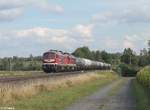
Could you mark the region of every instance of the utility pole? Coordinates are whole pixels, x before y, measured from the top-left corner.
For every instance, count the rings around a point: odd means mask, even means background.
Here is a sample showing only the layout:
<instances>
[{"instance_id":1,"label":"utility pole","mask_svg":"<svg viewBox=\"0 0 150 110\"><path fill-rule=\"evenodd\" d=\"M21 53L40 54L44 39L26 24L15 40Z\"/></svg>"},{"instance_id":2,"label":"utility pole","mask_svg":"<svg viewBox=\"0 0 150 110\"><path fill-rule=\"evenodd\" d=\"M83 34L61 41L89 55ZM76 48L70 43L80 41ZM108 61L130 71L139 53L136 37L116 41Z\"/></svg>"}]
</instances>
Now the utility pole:
<instances>
[{"instance_id":1,"label":"utility pole","mask_svg":"<svg viewBox=\"0 0 150 110\"><path fill-rule=\"evenodd\" d=\"M7 59L9 60L9 71L11 71L11 58Z\"/></svg>"},{"instance_id":2,"label":"utility pole","mask_svg":"<svg viewBox=\"0 0 150 110\"><path fill-rule=\"evenodd\" d=\"M150 39L148 42L148 46L149 48L148 47L149 54L150 56Z\"/></svg>"},{"instance_id":3,"label":"utility pole","mask_svg":"<svg viewBox=\"0 0 150 110\"><path fill-rule=\"evenodd\" d=\"M130 58L130 66L131 64L131 54L129 58Z\"/></svg>"}]
</instances>

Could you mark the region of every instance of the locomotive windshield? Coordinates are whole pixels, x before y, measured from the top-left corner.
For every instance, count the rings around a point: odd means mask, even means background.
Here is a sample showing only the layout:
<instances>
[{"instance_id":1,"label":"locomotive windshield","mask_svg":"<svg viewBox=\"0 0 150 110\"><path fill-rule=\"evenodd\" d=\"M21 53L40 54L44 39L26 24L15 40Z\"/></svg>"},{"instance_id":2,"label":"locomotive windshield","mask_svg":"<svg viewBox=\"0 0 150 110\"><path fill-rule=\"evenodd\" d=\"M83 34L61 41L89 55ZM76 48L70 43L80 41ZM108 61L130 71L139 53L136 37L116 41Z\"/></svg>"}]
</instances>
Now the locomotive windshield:
<instances>
[{"instance_id":1,"label":"locomotive windshield","mask_svg":"<svg viewBox=\"0 0 150 110\"><path fill-rule=\"evenodd\" d=\"M46 59L54 59L55 58L55 54L54 53L46 52L48 53L44 53L43 58Z\"/></svg>"}]
</instances>

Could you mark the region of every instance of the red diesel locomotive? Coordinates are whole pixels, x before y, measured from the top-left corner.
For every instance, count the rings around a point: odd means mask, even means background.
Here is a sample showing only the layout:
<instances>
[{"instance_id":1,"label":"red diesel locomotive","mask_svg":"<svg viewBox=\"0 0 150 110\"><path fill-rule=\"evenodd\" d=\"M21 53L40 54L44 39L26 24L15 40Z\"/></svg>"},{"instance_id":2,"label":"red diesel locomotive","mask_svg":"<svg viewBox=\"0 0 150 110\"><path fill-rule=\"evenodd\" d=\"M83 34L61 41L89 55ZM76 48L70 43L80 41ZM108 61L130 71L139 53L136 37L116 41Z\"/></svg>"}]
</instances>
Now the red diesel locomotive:
<instances>
[{"instance_id":1,"label":"red diesel locomotive","mask_svg":"<svg viewBox=\"0 0 150 110\"><path fill-rule=\"evenodd\" d=\"M94 61L87 59L83 58L79 58L75 57L68 53L64 53L61 51L54 50L50 50L50 51L44 53L43 56L43 63L42 67L45 72L47 73L51 72L68 71L86 70L95 70L93 69L100 70L106 70L111 69L111 65L106 63L95 61Z\"/></svg>"},{"instance_id":2,"label":"red diesel locomotive","mask_svg":"<svg viewBox=\"0 0 150 110\"><path fill-rule=\"evenodd\" d=\"M64 53L61 51L54 50L50 50L50 51L44 53L43 56L43 70L46 72L51 72L66 71L73 71L75 69L76 65L75 57L68 53Z\"/></svg>"}]
</instances>

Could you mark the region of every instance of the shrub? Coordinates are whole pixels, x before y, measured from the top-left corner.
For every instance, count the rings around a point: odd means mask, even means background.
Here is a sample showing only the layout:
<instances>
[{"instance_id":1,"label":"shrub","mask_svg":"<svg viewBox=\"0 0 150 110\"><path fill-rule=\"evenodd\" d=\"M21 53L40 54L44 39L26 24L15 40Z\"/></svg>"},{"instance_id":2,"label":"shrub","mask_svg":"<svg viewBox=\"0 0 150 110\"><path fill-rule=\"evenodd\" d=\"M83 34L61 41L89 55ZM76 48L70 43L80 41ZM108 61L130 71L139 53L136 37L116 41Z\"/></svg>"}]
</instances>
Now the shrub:
<instances>
[{"instance_id":1,"label":"shrub","mask_svg":"<svg viewBox=\"0 0 150 110\"><path fill-rule=\"evenodd\" d=\"M138 67L131 65L124 64L120 64L117 68L117 72L121 74L123 76L135 76L139 69Z\"/></svg>"},{"instance_id":2,"label":"shrub","mask_svg":"<svg viewBox=\"0 0 150 110\"><path fill-rule=\"evenodd\" d=\"M145 67L139 71L136 77L138 81L139 82L143 85L149 87L150 87L150 65Z\"/></svg>"}]
</instances>

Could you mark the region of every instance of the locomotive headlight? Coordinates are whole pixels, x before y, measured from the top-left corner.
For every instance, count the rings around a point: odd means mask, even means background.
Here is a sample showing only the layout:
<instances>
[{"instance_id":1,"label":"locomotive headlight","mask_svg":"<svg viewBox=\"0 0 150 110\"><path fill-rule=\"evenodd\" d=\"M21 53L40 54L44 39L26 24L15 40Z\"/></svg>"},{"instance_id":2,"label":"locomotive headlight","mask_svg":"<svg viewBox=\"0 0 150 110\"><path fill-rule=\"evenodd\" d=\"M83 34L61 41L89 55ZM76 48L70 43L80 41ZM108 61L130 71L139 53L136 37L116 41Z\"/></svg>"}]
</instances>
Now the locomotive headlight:
<instances>
[{"instance_id":1,"label":"locomotive headlight","mask_svg":"<svg viewBox=\"0 0 150 110\"><path fill-rule=\"evenodd\" d=\"M55 61L55 59L51 59L48 61L53 62Z\"/></svg>"},{"instance_id":2,"label":"locomotive headlight","mask_svg":"<svg viewBox=\"0 0 150 110\"><path fill-rule=\"evenodd\" d=\"M48 62L54 62L56 60L54 59L46 59L43 61Z\"/></svg>"}]
</instances>

